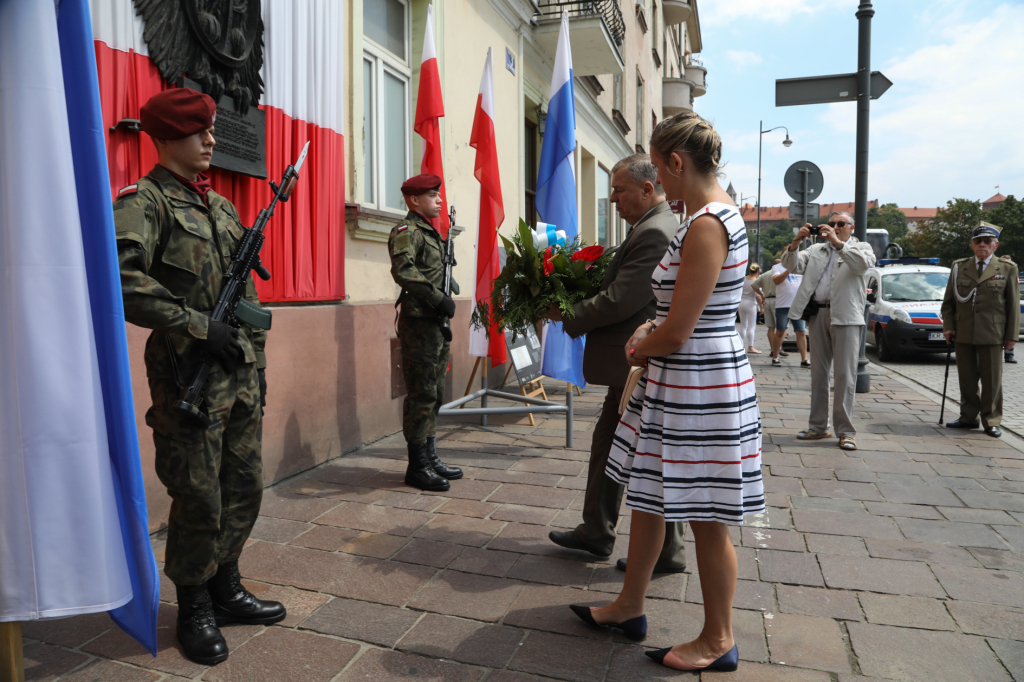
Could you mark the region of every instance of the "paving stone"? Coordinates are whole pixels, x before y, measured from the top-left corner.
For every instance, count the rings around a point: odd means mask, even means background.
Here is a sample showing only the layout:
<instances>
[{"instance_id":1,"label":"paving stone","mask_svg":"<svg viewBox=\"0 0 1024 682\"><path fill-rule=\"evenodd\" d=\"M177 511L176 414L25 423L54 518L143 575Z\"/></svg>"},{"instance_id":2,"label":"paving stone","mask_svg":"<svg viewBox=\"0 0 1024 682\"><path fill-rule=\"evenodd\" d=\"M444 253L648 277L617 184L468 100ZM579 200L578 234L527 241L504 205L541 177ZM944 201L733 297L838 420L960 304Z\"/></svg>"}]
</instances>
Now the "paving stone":
<instances>
[{"instance_id":1,"label":"paving stone","mask_svg":"<svg viewBox=\"0 0 1024 682\"><path fill-rule=\"evenodd\" d=\"M1024 607L1024 578L1020 573L1014 572L954 566L934 565L932 570L946 591L953 599L1019 607Z\"/></svg>"},{"instance_id":2,"label":"paving stone","mask_svg":"<svg viewBox=\"0 0 1024 682\"><path fill-rule=\"evenodd\" d=\"M851 457L844 454L801 454L799 457L805 467L818 468L823 468L837 470L865 470L863 459L856 457Z\"/></svg>"},{"instance_id":3,"label":"paving stone","mask_svg":"<svg viewBox=\"0 0 1024 682\"><path fill-rule=\"evenodd\" d=\"M553 489L543 487L513 484L505 484L487 500L491 502L560 509L565 509L579 493L573 490Z\"/></svg>"},{"instance_id":4,"label":"paving stone","mask_svg":"<svg viewBox=\"0 0 1024 682\"><path fill-rule=\"evenodd\" d=\"M966 523L989 524L1017 525L1017 521L1004 511L998 510L957 507L938 507L937 510L949 521Z\"/></svg>"},{"instance_id":5,"label":"paving stone","mask_svg":"<svg viewBox=\"0 0 1024 682\"><path fill-rule=\"evenodd\" d=\"M612 646L611 642L602 642L546 632L531 632L507 666L512 669L577 682L598 682L603 679L610 657Z\"/></svg>"},{"instance_id":6,"label":"paving stone","mask_svg":"<svg viewBox=\"0 0 1024 682\"><path fill-rule=\"evenodd\" d=\"M475 500L451 499L435 511L440 513L480 518L485 518L495 510L499 505L492 503L481 502Z\"/></svg>"},{"instance_id":7,"label":"paving stone","mask_svg":"<svg viewBox=\"0 0 1024 682\"><path fill-rule=\"evenodd\" d=\"M325 581L322 591L337 596L398 606L402 605L437 573L435 568L367 558L359 558L354 566L344 575L333 581Z\"/></svg>"},{"instance_id":8,"label":"paving stone","mask_svg":"<svg viewBox=\"0 0 1024 682\"><path fill-rule=\"evenodd\" d=\"M956 626L946 609L943 601L927 598L876 594L865 592L858 595L868 621L872 623L933 630L955 630Z\"/></svg>"},{"instance_id":9,"label":"paving stone","mask_svg":"<svg viewBox=\"0 0 1024 682\"><path fill-rule=\"evenodd\" d=\"M528 457L522 459L511 467L512 471L532 472L539 473L556 474L562 476L578 476L585 470L586 466L578 462L561 460L545 457Z\"/></svg>"},{"instance_id":10,"label":"paving stone","mask_svg":"<svg viewBox=\"0 0 1024 682\"><path fill-rule=\"evenodd\" d=\"M46 644L38 643L24 647L23 652L24 671L26 680L50 682L86 662L89 657Z\"/></svg>"},{"instance_id":11,"label":"paving stone","mask_svg":"<svg viewBox=\"0 0 1024 682\"><path fill-rule=\"evenodd\" d=\"M756 611L771 611L774 607L772 595L772 587L771 583L748 580L738 580L736 584L736 590L733 604L734 608ZM699 575L695 573L688 578L685 600L692 603L704 604L704 600Z\"/></svg>"},{"instance_id":12,"label":"paving stone","mask_svg":"<svg viewBox=\"0 0 1024 682\"><path fill-rule=\"evenodd\" d=\"M558 512L556 510L537 507L504 504L492 513L490 518L501 521L508 521L518 523L543 525L547 525L551 522Z\"/></svg>"},{"instance_id":13,"label":"paving stone","mask_svg":"<svg viewBox=\"0 0 1024 682\"><path fill-rule=\"evenodd\" d=\"M240 573L250 579L273 584L288 585L308 590L319 591L325 586L351 570L362 559L352 556L325 552L293 546L286 546L262 542L258 542L249 546L242 552L239 562Z\"/></svg>"},{"instance_id":14,"label":"paving stone","mask_svg":"<svg viewBox=\"0 0 1024 682\"><path fill-rule=\"evenodd\" d=\"M374 504L382 506L428 512L433 511L449 500L442 497L427 496L402 492L390 492L379 500L377 500Z\"/></svg>"},{"instance_id":15,"label":"paving stone","mask_svg":"<svg viewBox=\"0 0 1024 682\"><path fill-rule=\"evenodd\" d=\"M535 473L513 470L516 465L508 470L488 469L482 471L473 478L477 480L483 480L504 483L512 483L553 487L557 486L563 476L557 474ZM567 462L578 469L579 464Z\"/></svg>"},{"instance_id":16,"label":"paving stone","mask_svg":"<svg viewBox=\"0 0 1024 682\"><path fill-rule=\"evenodd\" d=\"M446 570L439 575L410 600L408 606L415 609L491 622L497 622L504 616L523 588L523 583L482 575Z\"/></svg>"},{"instance_id":17,"label":"paving stone","mask_svg":"<svg viewBox=\"0 0 1024 682\"><path fill-rule=\"evenodd\" d=\"M408 537L434 517L431 513L347 502L316 519L316 523L355 529L365 531Z\"/></svg>"},{"instance_id":18,"label":"paving stone","mask_svg":"<svg viewBox=\"0 0 1024 682\"><path fill-rule=\"evenodd\" d=\"M882 496L873 484L832 480L826 481L805 479L803 483L809 496L824 497L835 499L844 499L861 500L882 501Z\"/></svg>"},{"instance_id":19,"label":"paving stone","mask_svg":"<svg viewBox=\"0 0 1024 682\"><path fill-rule=\"evenodd\" d=\"M439 568L445 568L465 550L464 546L419 539L414 539L397 553L392 559L408 563L432 566Z\"/></svg>"},{"instance_id":20,"label":"paving stone","mask_svg":"<svg viewBox=\"0 0 1024 682\"><path fill-rule=\"evenodd\" d=\"M482 547L505 525L500 521L442 514L436 517L416 532L415 538L475 547Z\"/></svg>"},{"instance_id":21,"label":"paving stone","mask_svg":"<svg viewBox=\"0 0 1024 682\"><path fill-rule=\"evenodd\" d=\"M988 639L987 641L1016 682L1021 682L1024 678L1024 643L1012 641L995 639Z\"/></svg>"},{"instance_id":22,"label":"paving stone","mask_svg":"<svg viewBox=\"0 0 1024 682\"><path fill-rule=\"evenodd\" d=\"M1011 571L1024 572L1024 553L989 549L987 548L969 548L969 552L986 568L1007 570Z\"/></svg>"},{"instance_id":23,"label":"paving stone","mask_svg":"<svg viewBox=\"0 0 1024 682\"><path fill-rule=\"evenodd\" d=\"M926 486L907 486L888 483L878 483L877 488L888 502L907 504L953 506L963 506L959 499L949 489Z\"/></svg>"},{"instance_id":24,"label":"paving stone","mask_svg":"<svg viewBox=\"0 0 1024 682\"><path fill-rule=\"evenodd\" d=\"M947 519L933 507L921 505L902 504L885 502L865 502L864 505L868 512L875 515L884 516L927 519L936 520L943 520Z\"/></svg>"},{"instance_id":25,"label":"paving stone","mask_svg":"<svg viewBox=\"0 0 1024 682\"><path fill-rule=\"evenodd\" d=\"M745 527L742 530L742 539L743 545L748 547L790 551L795 552L803 552L807 550L801 533L786 530Z\"/></svg>"},{"instance_id":26,"label":"paving stone","mask_svg":"<svg viewBox=\"0 0 1024 682\"><path fill-rule=\"evenodd\" d=\"M331 526L314 526L311 530L293 539L288 544L331 552L339 550L361 534L361 532L356 530Z\"/></svg>"},{"instance_id":27,"label":"paving stone","mask_svg":"<svg viewBox=\"0 0 1024 682\"><path fill-rule=\"evenodd\" d=\"M329 596L315 592L277 585L272 586L268 585L266 590L261 592L257 595L260 599L278 601L285 605L287 612L286 618L278 623L283 627L295 627L318 608L328 601Z\"/></svg>"},{"instance_id":28,"label":"paving stone","mask_svg":"<svg viewBox=\"0 0 1024 682\"><path fill-rule=\"evenodd\" d=\"M873 483L880 480L877 473L864 470L856 470L850 469L848 470L838 470L835 472L837 480L846 481Z\"/></svg>"},{"instance_id":29,"label":"paving stone","mask_svg":"<svg viewBox=\"0 0 1024 682\"><path fill-rule=\"evenodd\" d=\"M1024 494L1003 492L982 491L962 489L955 491L957 496L968 506L976 508L1024 512Z\"/></svg>"},{"instance_id":30,"label":"paving stone","mask_svg":"<svg viewBox=\"0 0 1024 682\"><path fill-rule=\"evenodd\" d=\"M480 501L484 500L502 485L501 483L479 480L471 480L464 479L453 482L449 490L442 493L425 491L424 495L466 499ZM453 461L452 464L464 464L461 462L457 462Z\"/></svg>"},{"instance_id":31,"label":"paving stone","mask_svg":"<svg viewBox=\"0 0 1024 682\"><path fill-rule=\"evenodd\" d=\"M488 549L496 549L521 553L550 555L566 558L575 558L582 557L593 558L593 555L581 551L565 549L552 543L548 537L551 528L533 525L508 523L488 545Z\"/></svg>"},{"instance_id":32,"label":"paving stone","mask_svg":"<svg viewBox=\"0 0 1024 682\"><path fill-rule=\"evenodd\" d=\"M363 532L340 550L348 554L385 559L393 555L410 541L407 537L377 533Z\"/></svg>"},{"instance_id":33,"label":"paving stone","mask_svg":"<svg viewBox=\"0 0 1024 682\"><path fill-rule=\"evenodd\" d=\"M776 585L776 592L780 612L847 620L862 621L860 607L854 593L843 590L785 585Z\"/></svg>"},{"instance_id":34,"label":"paving stone","mask_svg":"<svg viewBox=\"0 0 1024 682\"><path fill-rule=\"evenodd\" d=\"M805 494L802 487L800 479L788 477L768 476L764 476L763 481L765 491L799 496Z\"/></svg>"},{"instance_id":35,"label":"paving stone","mask_svg":"<svg viewBox=\"0 0 1024 682\"><path fill-rule=\"evenodd\" d=\"M467 572L499 577L503 577L519 558L519 554L488 549L470 548L465 549L449 567L450 569Z\"/></svg>"},{"instance_id":36,"label":"paving stone","mask_svg":"<svg viewBox=\"0 0 1024 682\"><path fill-rule=\"evenodd\" d=\"M868 556L864 543L861 538L807 533L804 536L808 551L812 553L836 554L850 556Z\"/></svg>"},{"instance_id":37,"label":"paving stone","mask_svg":"<svg viewBox=\"0 0 1024 682\"><path fill-rule=\"evenodd\" d=\"M793 518L796 529L802 532L811 532L816 533L885 539L903 539L899 530L890 519L866 514L849 514L820 511L793 509Z\"/></svg>"},{"instance_id":38,"label":"paving stone","mask_svg":"<svg viewBox=\"0 0 1024 682\"><path fill-rule=\"evenodd\" d=\"M494 668L503 668L517 650L526 632L519 629L503 626L483 624L467 620L426 613L422 619L402 640L397 649L424 655Z\"/></svg>"},{"instance_id":39,"label":"paving stone","mask_svg":"<svg viewBox=\"0 0 1024 682\"><path fill-rule=\"evenodd\" d=\"M613 653L606 678L606 682L671 682L681 680L682 676L680 672L657 664L643 653L649 649L635 645L616 647ZM741 664L741 670L747 666L752 664ZM722 673L717 673L721 679ZM541 678L534 678L539 682Z\"/></svg>"},{"instance_id":40,"label":"paving stone","mask_svg":"<svg viewBox=\"0 0 1024 682\"><path fill-rule=\"evenodd\" d=\"M314 469L307 474L308 478L326 482L350 485L355 485L377 473L378 468L347 466L343 464L333 464L329 463Z\"/></svg>"},{"instance_id":41,"label":"paving stone","mask_svg":"<svg viewBox=\"0 0 1024 682\"><path fill-rule=\"evenodd\" d=\"M962 488L982 490L983 486L973 479L956 477L945 477L944 476L922 476L921 478L924 483L930 486L947 488L952 489Z\"/></svg>"},{"instance_id":42,"label":"paving stone","mask_svg":"<svg viewBox=\"0 0 1024 682\"><path fill-rule=\"evenodd\" d=\"M921 561L925 562L976 567L977 563L972 557L968 551L958 547L937 544L900 541L868 539L866 543L870 556L877 558L883 558L910 561Z\"/></svg>"},{"instance_id":43,"label":"paving stone","mask_svg":"<svg viewBox=\"0 0 1024 682\"><path fill-rule=\"evenodd\" d=\"M1001 476L992 469L992 467L980 465L956 464L946 464L936 463L933 466L937 474L944 476L983 479L991 478L1000 480Z\"/></svg>"},{"instance_id":44,"label":"paving stone","mask_svg":"<svg viewBox=\"0 0 1024 682\"><path fill-rule=\"evenodd\" d=\"M729 673L716 673L712 682L825 682L831 679L830 675L824 672L779 665L773 665L754 663L745 663L736 671ZM863 682L864 678L857 678L858 681Z\"/></svg>"},{"instance_id":45,"label":"paving stone","mask_svg":"<svg viewBox=\"0 0 1024 682\"><path fill-rule=\"evenodd\" d=\"M251 539L280 543L286 543L305 532L313 528L312 524L265 516L259 516L250 535Z\"/></svg>"},{"instance_id":46,"label":"paving stone","mask_svg":"<svg viewBox=\"0 0 1024 682\"><path fill-rule=\"evenodd\" d=\"M775 613L772 618L765 618L765 629L772 663L844 673L851 671L841 631L836 621L829 618L780 613Z\"/></svg>"},{"instance_id":47,"label":"paving stone","mask_svg":"<svg viewBox=\"0 0 1024 682\"><path fill-rule=\"evenodd\" d=\"M1024 614L1021 610L987 604L959 601L946 601L946 607L961 628L966 633L1013 640L1024 640Z\"/></svg>"},{"instance_id":48,"label":"paving stone","mask_svg":"<svg viewBox=\"0 0 1024 682\"><path fill-rule=\"evenodd\" d=\"M153 682L161 677L157 674L140 669L104 660L98 660L86 666L60 678L61 682ZM33 680L44 679L26 670L26 679Z\"/></svg>"},{"instance_id":49,"label":"paving stone","mask_svg":"<svg viewBox=\"0 0 1024 682\"><path fill-rule=\"evenodd\" d=\"M260 508L260 516L288 519L296 521L309 522L337 506L340 502L332 499L322 499L296 495L280 495L265 491Z\"/></svg>"},{"instance_id":50,"label":"paving stone","mask_svg":"<svg viewBox=\"0 0 1024 682\"><path fill-rule=\"evenodd\" d=\"M648 636L643 645L654 648L662 648L693 640L699 635L704 619L703 606L699 604L687 603L682 604L659 600L648 600L646 607L649 625ZM768 652L765 646L764 618L762 612L749 610L735 609L732 614L734 635L738 648L741 661L767 662Z\"/></svg>"},{"instance_id":51,"label":"paving stone","mask_svg":"<svg viewBox=\"0 0 1024 682\"><path fill-rule=\"evenodd\" d=\"M1020 552L1024 551L1024 529L1018 526L1005 526L1000 525L992 527L998 532L1001 537L1005 539L1014 550Z\"/></svg>"},{"instance_id":52,"label":"paving stone","mask_svg":"<svg viewBox=\"0 0 1024 682\"><path fill-rule=\"evenodd\" d=\"M757 551L759 571L761 581L814 586L825 586L815 555L811 554L762 549Z\"/></svg>"},{"instance_id":53,"label":"paving stone","mask_svg":"<svg viewBox=\"0 0 1024 682\"><path fill-rule=\"evenodd\" d=\"M984 488L993 491L1015 493L1024 493L1024 481L1010 480L984 480ZM999 473L1003 475L1005 470L1000 470Z\"/></svg>"},{"instance_id":54,"label":"paving stone","mask_svg":"<svg viewBox=\"0 0 1024 682\"><path fill-rule=\"evenodd\" d=\"M867 675L904 680L926 680L937 682L959 682L966 679L994 682L1009 682L1010 678L983 639L953 633L857 623L850 623L848 627L852 645L862 672Z\"/></svg>"},{"instance_id":55,"label":"paving stone","mask_svg":"<svg viewBox=\"0 0 1024 682\"><path fill-rule=\"evenodd\" d=\"M22 621L22 633L24 637L73 649L111 629L117 627L106 613L95 613L65 618L30 621Z\"/></svg>"},{"instance_id":56,"label":"paving stone","mask_svg":"<svg viewBox=\"0 0 1024 682\"><path fill-rule=\"evenodd\" d=\"M963 546L986 547L996 549L1008 549L1009 547L1004 540L988 528L977 524L913 519L896 519L897 524L908 540L919 542Z\"/></svg>"},{"instance_id":57,"label":"paving stone","mask_svg":"<svg viewBox=\"0 0 1024 682\"><path fill-rule=\"evenodd\" d=\"M364 480L359 485L362 487L375 488L398 491L408 490L409 488L404 481L404 472L392 471L381 471Z\"/></svg>"},{"instance_id":58,"label":"paving stone","mask_svg":"<svg viewBox=\"0 0 1024 682\"><path fill-rule=\"evenodd\" d=\"M945 592L930 571L927 565L923 563L882 559L838 556L832 555L819 555L819 561L826 584L831 588L851 589L885 593L932 597L946 597Z\"/></svg>"},{"instance_id":59,"label":"paving stone","mask_svg":"<svg viewBox=\"0 0 1024 682\"><path fill-rule=\"evenodd\" d=\"M421 616L419 612L383 605L346 599L335 599L322 606L300 624L300 628L334 636L357 640L386 647L393 647Z\"/></svg>"},{"instance_id":60,"label":"paving stone","mask_svg":"<svg viewBox=\"0 0 1024 682\"><path fill-rule=\"evenodd\" d=\"M772 477L787 477L798 478L805 483L810 479L831 480L833 477L833 471L829 469L798 467L776 466L769 466Z\"/></svg>"},{"instance_id":61,"label":"paving stone","mask_svg":"<svg viewBox=\"0 0 1024 682\"><path fill-rule=\"evenodd\" d=\"M481 669L457 663L432 659L417 655L394 651L375 649L368 649L338 678L338 682L405 682L411 679L426 682L477 682L481 677L482 673Z\"/></svg>"},{"instance_id":62,"label":"paving stone","mask_svg":"<svg viewBox=\"0 0 1024 682\"><path fill-rule=\"evenodd\" d=\"M528 581L583 588L588 584L593 571L592 567L579 561L546 556L530 555L524 555L508 573L508 577Z\"/></svg>"},{"instance_id":63,"label":"paving stone","mask_svg":"<svg viewBox=\"0 0 1024 682\"><path fill-rule=\"evenodd\" d=\"M607 639L609 632L605 629L598 629L585 624L567 607L571 604L578 604L586 606L605 606L613 600L611 596L605 593L580 590L574 588L536 585L526 585L510 608L502 624L534 630L539 630L596 639ZM658 600L649 600L648 605L648 618L650 623L652 605ZM673 603L673 608L679 608L681 604Z\"/></svg>"}]
</instances>

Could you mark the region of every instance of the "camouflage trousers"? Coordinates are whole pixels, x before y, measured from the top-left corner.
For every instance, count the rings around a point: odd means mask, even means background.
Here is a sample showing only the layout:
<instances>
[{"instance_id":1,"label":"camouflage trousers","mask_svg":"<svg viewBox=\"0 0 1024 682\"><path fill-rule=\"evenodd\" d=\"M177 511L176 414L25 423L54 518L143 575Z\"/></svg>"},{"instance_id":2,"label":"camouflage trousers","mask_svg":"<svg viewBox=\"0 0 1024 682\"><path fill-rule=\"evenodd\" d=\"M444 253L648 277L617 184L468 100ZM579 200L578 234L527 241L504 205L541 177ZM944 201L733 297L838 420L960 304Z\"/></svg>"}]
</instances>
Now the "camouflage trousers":
<instances>
[{"instance_id":1,"label":"camouflage trousers","mask_svg":"<svg viewBox=\"0 0 1024 682\"><path fill-rule=\"evenodd\" d=\"M261 451L262 411L255 364L246 364L230 375L217 364L209 375L206 408L214 423L206 429L172 408L181 393L174 379L151 376L149 380L153 404L146 416L147 423L154 429L157 474L172 499L166 548L165 573L175 584L196 585L204 583L216 573L219 564L237 560L258 516L262 498L263 480Z\"/></svg>"},{"instance_id":2,"label":"camouflage trousers","mask_svg":"<svg viewBox=\"0 0 1024 682\"><path fill-rule=\"evenodd\" d=\"M400 317L398 321L398 334L401 344L403 374L407 390L403 408L403 434L409 444L424 444L429 437L435 437L438 411L444 402L445 384L450 348L450 344L443 339L436 318Z\"/></svg>"}]
</instances>

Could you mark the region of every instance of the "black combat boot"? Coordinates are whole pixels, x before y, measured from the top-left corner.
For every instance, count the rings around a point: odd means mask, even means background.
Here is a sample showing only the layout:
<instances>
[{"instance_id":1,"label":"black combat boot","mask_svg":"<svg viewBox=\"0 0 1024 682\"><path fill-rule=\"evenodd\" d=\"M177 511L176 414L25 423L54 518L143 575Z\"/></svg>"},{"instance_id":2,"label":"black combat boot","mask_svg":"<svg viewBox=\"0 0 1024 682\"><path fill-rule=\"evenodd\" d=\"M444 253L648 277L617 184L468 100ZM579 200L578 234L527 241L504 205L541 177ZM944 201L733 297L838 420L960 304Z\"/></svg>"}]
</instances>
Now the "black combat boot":
<instances>
[{"instance_id":1,"label":"black combat boot","mask_svg":"<svg viewBox=\"0 0 1024 682\"><path fill-rule=\"evenodd\" d=\"M216 624L211 599L205 585L176 585L178 611L176 633L186 657L194 662L205 665L214 665L227 659L229 654L228 646Z\"/></svg>"},{"instance_id":2,"label":"black combat boot","mask_svg":"<svg viewBox=\"0 0 1024 682\"><path fill-rule=\"evenodd\" d=\"M259 600L242 585L237 560L219 565L217 574L207 583L213 606L213 612L218 626L234 623L243 624L258 624L267 625L281 621L286 617L286 609L280 602Z\"/></svg>"},{"instance_id":3,"label":"black combat boot","mask_svg":"<svg viewBox=\"0 0 1024 682\"><path fill-rule=\"evenodd\" d=\"M404 480L407 485L427 491L446 491L451 488L448 480L439 475L431 465L429 458L429 447L426 443L422 444L408 443L408 465Z\"/></svg>"},{"instance_id":4,"label":"black combat boot","mask_svg":"<svg viewBox=\"0 0 1024 682\"><path fill-rule=\"evenodd\" d=\"M440 460L437 454L436 445L436 437L428 437L426 445L428 450L428 461L435 472L442 477L449 480L456 480L463 478L463 472L460 468L447 465Z\"/></svg>"}]
</instances>

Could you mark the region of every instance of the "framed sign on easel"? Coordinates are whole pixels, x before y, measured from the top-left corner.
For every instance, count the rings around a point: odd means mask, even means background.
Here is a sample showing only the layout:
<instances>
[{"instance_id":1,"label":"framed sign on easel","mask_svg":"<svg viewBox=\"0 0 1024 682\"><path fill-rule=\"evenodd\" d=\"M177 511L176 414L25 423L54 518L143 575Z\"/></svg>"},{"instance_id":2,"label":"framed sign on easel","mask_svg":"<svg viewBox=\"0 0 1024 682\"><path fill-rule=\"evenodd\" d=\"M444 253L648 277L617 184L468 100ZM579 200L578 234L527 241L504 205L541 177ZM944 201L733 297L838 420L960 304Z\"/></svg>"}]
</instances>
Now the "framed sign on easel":
<instances>
[{"instance_id":1,"label":"framed sign on easel","mask_svg":"<svg viewBox=\"0 0 1024 682\"><path fill-rule=\"evenodd\" d=\"M541 342L532 328L527 330L526 335L519 336L513 341L511 332L506 329L505 334L510 364L502 384L502 389L508 380L510 374L514 369L522 396L531 398L540 396L547 401L546 391L543 384ZM533 414L527 414L532 427L536 425Z\"/></svg>"}]
</instances>

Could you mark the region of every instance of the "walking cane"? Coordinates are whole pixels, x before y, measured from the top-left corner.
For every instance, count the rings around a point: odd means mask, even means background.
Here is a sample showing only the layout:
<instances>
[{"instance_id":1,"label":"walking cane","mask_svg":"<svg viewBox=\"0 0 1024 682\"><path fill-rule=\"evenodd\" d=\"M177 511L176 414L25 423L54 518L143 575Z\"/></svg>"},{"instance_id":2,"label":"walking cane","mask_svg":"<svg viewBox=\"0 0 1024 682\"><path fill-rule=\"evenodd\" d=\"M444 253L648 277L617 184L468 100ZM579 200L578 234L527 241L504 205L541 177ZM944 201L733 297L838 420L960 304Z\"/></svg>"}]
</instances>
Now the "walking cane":
<instances>
[{"instance_id":1,"label":"walking cane","mask_svg":"<svg viewBox=\"0 0 1024 682\"><path fill-rule=\"evenodd\" d=\"M953 348L952 344L947 342L947 353L945 373L943 392L940 413L939 425L942 425L944 420L944 406L946 398L946 392L947 388L951 353Z\"/></svg>"}]
</instances>

